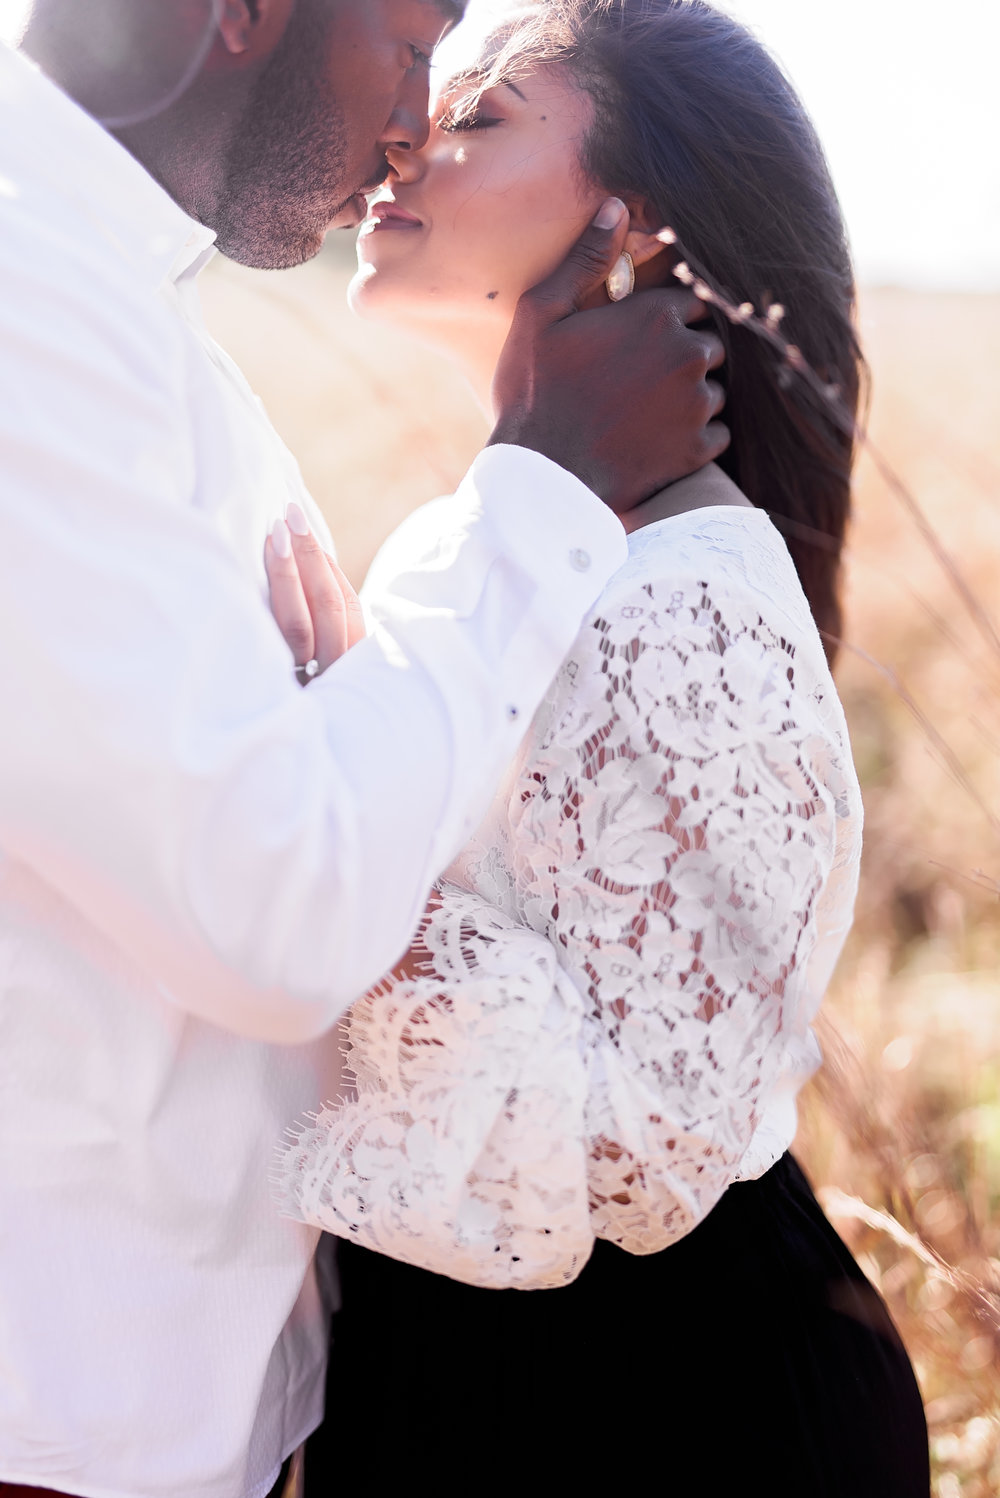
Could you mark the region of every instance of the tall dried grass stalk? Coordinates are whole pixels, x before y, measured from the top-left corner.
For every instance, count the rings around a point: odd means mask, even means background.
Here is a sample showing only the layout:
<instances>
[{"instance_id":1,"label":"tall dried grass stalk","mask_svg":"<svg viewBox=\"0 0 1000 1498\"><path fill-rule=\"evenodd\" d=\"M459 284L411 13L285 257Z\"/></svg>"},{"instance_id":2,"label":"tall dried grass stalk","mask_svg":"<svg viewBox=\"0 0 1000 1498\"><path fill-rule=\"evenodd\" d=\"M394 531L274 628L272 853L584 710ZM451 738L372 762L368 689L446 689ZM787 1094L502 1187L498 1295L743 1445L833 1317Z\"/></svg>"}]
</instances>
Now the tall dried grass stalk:
<instances>
[{"instance_id":1,"label":"tall dried grass stalk","mask_svg":"<svg viewBox=\"0 0 1000 1498\"><path fill-rule=\"evenodd\" d=\"M827 1129L842 1130L850 1139L853 1168L866 1179L865 1195L826 1185L818 1192L824 1208L854 1240L869 1272L885 1293L933 1397L928 1403L938 1498L993 1498L1000 1489L1000 1258L991 1256L975 1202L949 1163L939 1127L931 1132L900 1088L893 1096L871 1056L864 1060L847 1045L828 1016L821 1027L825 1063L809 1100L823 1109ZM785 309L777 304L738 303L717 287L668 226L657 236L680 257L673 275L732 323L748 328L777 352L782 386L797 382L824 415L863 448L884 485L902 509L986 647L985 671L1000 674L1000 632L969 579L939 536L916 496L846 407L837 388L823 380L782 332ZM895 669L854 644L836 642L876 672L909 713L939 764L977 809L996 849L1000 852L1000 818L978 788L956 749L904 684ZM965 1359L963 1390L941 1395L935 1387L950 1356L953 1379ZM980 869L958 874L979 888L1000 895L1000 882ZM956 632L921 600L939 631L960 649ZM833 544L829 537L796 525L795 533L821 547ZM923 1191L911 1190L910 1177L920 1163ZM989 1189L978 1193L989 1208Z\"/></svg>"}]
</instances>

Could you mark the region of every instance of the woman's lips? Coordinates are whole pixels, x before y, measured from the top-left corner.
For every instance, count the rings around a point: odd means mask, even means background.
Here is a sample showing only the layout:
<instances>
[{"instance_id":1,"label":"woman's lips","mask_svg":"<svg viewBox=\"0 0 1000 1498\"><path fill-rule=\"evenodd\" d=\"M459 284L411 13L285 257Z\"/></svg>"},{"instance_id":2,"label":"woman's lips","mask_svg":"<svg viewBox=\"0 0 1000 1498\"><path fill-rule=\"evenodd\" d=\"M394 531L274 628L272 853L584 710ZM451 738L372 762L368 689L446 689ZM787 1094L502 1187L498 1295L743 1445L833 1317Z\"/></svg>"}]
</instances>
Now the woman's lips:
<instances>
[{"instance_id":1,"label":"woman's lips","mask_svg":"<svg viewBox=\"0 0 1000 1498\"><path fill-rule=\"evenodd\" d=\"M423 227L422 220L392 202L382 201L374 204L371 208L368 217L360 229L361 234L370 234L376 231L414 229Z\"/></svg>"}]
</instances>

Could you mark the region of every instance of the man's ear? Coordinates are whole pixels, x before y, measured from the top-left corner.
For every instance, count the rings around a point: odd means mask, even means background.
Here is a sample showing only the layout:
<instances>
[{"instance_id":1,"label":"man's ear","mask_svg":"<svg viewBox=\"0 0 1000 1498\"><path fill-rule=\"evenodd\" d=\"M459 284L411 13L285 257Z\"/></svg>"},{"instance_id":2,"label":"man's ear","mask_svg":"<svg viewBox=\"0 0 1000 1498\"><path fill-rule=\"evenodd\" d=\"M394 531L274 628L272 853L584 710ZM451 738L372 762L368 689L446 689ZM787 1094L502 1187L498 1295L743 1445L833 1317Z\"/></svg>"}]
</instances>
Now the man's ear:
<instances>
[{"instance_id":1,"label":"man's ear","mask_svg":"<svg viewBox=\"0 0 1000 1498\"><path fill-rule=\"evenodd\" d=\"M219 37L223 47L231 56L254 60L269 55L281 39L295 6L295 0L223 0L218 26Z\"/></svg>"}]
</instances>

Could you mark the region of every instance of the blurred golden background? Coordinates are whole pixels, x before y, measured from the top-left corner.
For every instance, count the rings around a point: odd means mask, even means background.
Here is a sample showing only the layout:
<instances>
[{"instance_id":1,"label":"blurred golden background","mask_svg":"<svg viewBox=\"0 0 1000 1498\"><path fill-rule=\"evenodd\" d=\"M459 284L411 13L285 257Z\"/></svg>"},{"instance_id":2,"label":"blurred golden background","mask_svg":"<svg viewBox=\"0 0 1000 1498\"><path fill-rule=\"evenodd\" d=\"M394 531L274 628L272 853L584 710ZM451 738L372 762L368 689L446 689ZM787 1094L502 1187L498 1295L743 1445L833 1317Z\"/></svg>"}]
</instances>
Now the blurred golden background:
<instances>
[{"instance_id":1,"label":"blurred golden background","mask_svg":"<svg viewBox=\"0 0 1000 1498\"><path fill-rule=\"evenodd\" d=\"M826 1005L822 1031L828 1066L807 1094L797 1149L836 1224L887 1298L914 1359L929 1412L937 1498L993 1498L1000 1490L1000 966L1000 641L990 620L1000 566L1000 296L871 289L861 295L861 331L873 374L871 440L922 508L929 535L868 454L861 455L847 565L847 641L837 671L866 799L866 849L856 927ZM347 573L359 584L380 540L417 504L454 487L487 431L464 383L440 360L390 331L356 322L345 309L345 288L354 264L352 243L338 239L314 262L290 273L256 273L218 258L201 281L208 325L250 378L325 511Z\"/></svg>"}]
</instances>

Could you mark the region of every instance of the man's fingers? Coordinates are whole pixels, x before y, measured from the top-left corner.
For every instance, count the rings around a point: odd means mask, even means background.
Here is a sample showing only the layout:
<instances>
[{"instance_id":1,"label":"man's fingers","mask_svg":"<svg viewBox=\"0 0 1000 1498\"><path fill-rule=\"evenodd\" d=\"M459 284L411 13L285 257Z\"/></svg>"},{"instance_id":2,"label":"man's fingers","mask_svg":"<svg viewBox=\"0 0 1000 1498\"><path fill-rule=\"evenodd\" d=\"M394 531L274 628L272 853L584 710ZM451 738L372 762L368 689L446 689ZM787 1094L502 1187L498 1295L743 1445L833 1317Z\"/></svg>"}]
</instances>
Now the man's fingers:
<instances>
[{"instance_id":1,"label":"man's fingers","mask_svg":"<svg viewBox=\"0 0 1000 1498\"><path fill-rule=\"evenodd\" d=\"M702 332L701 335L707 347L708 353L707 368L712 369L719 368L725 361L725 347L720 337L714 333Z\"/></svg>"},{"instance_id":2,"label":"man's fingers","mask_svg":"<svg viewBox=\"0 0 1000 1498\"><path fill-rule=\"evenodd\" d=\"M710 308L689 287L673 286L661 290L661 294L669 298L682 322L689 326L703 321L710 316Z\"/></svg>"},{"instance_id":3,"label":"man's fingers","mask_svg":"<svg viewBox=\"0 0 1000 1498\"><path fill-rule=\"evenodd\" d=\"M598 212L559 267L545 280L526 294L525 300L533 306L545 322L555 322L578 310L607 277L622 251L628 229L629 217L627 207L620 199L612 197L605 200Z\"/></svg>"},{"instance_id":4,"label":"man's fingers","mask_svg":"<svg viewBox=\"0 0 1000 1498\"><path fill-rule=\"evenodd\" d=\"M730 445L731 437L730 430L724 422L717 420L712 420L706 426L703 433L704 461L709 462L714 461L720 457Z\"/></svg>"},{"instance_id":5,"label":"man's fingers","mask_svg":"<svg viewBox=\"0 0 1000 1498\"><path fill-rule=\"evenodd\" d=\"M268 578L271 609L279 628L291 650L296 666L304 665L314 657L314 632L309 609L301 583L288 528L284 520L279 520L275 524L265 546L265 565Z\"/></svg>"},{"instance_id":6,"label":"man's fingers","mask_svg":"<svg viewBox=\"0 0 1000 1498\"><path fill-rule=\"evenodd\" d=\"M706 379L705 383L709 396L709 409L712 416L717 416L722 410L726 402L726 396L724 388L719 382Z\"/></svg>"}]
</instances>

